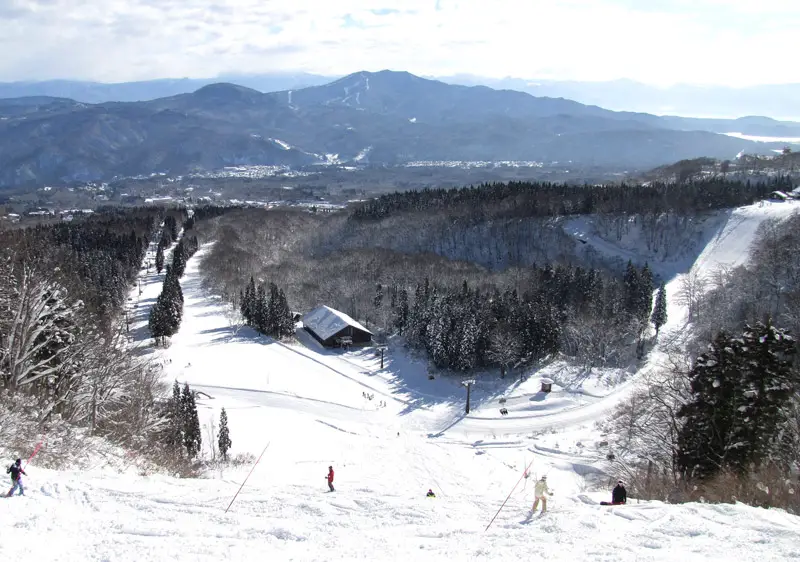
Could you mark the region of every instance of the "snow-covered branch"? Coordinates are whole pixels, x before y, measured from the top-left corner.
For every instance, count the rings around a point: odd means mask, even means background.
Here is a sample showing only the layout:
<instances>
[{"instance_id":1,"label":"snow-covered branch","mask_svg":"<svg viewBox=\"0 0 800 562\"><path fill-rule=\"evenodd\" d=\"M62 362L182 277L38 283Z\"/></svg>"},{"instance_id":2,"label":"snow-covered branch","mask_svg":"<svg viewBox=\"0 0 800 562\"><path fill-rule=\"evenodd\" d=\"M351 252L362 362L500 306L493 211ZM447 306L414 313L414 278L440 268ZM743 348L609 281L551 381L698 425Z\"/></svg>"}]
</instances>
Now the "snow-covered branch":
<instances>
[{"instance_id":1,"label":"snow-covered branch","mask_svg":"<svg viewBox=\"0 0 800 562\"><path fill-rule=\"evenodd\" d=\"M8 267L5 272L7 281L13 282L14 289L8 303L11 314L6 336L3 340L3 354L5 358L7 385L14 389L27 385L54 374L59 370L62 358L69 350L75 339L76 326L73 315L83 307L81 301L69 302L66 291L31 267L24 267L17 278Z\"/></svg>"}]
</instances>

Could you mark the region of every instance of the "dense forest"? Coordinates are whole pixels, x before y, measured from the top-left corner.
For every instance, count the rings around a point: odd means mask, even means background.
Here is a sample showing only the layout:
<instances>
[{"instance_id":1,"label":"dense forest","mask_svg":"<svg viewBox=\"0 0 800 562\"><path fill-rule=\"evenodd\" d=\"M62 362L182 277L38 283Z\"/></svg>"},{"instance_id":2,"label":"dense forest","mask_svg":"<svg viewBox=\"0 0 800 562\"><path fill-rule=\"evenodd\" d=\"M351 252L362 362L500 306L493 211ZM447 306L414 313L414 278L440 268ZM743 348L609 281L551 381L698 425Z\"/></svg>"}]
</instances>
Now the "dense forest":
<instances>
[{"instance_id":1,"label":"dense forest","mask_svg":"<svg viewBox=\"0 0 800 562\"><path fill-rule=\"evenodd\" d=\"M766 182L734 181L719 177L682 183L652 183L645 185L616 184L575 186L566 184L514 182L508 183L482 184L478 186L448 189L432 189L391 193L363 203L351 212L354 220L376 220L407 211L448 212L469 208L471 216L480 218L523 217L550 217L597 213L604 214L658 214L673 212L682 214L751 204L774 190L791 190L791 178L778 177Z\"/></svg>"}]
</instances>

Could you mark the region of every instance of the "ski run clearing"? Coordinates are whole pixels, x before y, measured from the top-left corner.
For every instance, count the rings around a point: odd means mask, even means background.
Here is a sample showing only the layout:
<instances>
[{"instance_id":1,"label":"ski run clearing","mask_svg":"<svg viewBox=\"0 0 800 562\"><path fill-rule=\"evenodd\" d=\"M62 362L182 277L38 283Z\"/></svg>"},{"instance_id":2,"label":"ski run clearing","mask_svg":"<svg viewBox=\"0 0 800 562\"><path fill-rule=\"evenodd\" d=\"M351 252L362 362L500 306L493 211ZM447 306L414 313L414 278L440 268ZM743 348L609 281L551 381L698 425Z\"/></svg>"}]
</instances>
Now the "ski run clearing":
<instances>
[{"instance_id":1,"label":"ski run clearing","mask_svg":"<svg viewBox=\"0 0 800 562\"><path fill-rule=\"evenodd\" d=\"M300 328L295 343L279 343L236 324L226 305L202 288L199 264L206 247L191 258L181 281L185 298L184 319L169 348L152 351L164 366L164 381L188 382L197 391L206 457L210 455L207 428L226 407L233 446L230 454L264 455L228 513L224 511L253 465L214 469L198 480L139 474L133 459L123 457L110 466L99 459L84 470L54 471L38 469L34 460L23 479L27 494L2 501L0 555L7 560L119 561L170 560L504 560L784 560L800 558L800 519L777 509L767 510L740 505L666 504L629 499L627 506L601 507L598 502L610 499L611 475L605 475L597 425L636 384L637 373L599 370L585 380L568 365L553 364L520 380L478 382L472 390L473 412L463 415L465 388L441 375L429 381L427 362L391 341L382 370L375 349L325 350ZM721 264L742 263L759 224L765 219L786 217L798 207L791 202L744 207L724 214L693 266L702 274ZM147 345L146 313L160 291L163 275L142 271L139 288L132 291L134 338ZM664 340L677 337L686 325L685 312L674 297L685 269L676 268L667 289L670 302L668 323L662 330ZM546 515L528 518L535 479L546 473L553 493ZM613 244L593 237L590 226L583 222L581 236L610 253ZM328 493L325 478L329 464L334 467L336 492ZM555 380L552 394L538 393L542 376ZM516 483L520 482L489 529L485 529ZM640 371L657 368L658 348ZM501 397L510 415L499 415ZM530 462L530 479L520 478ZM429 487L438 497L425 498Z\"/></svg>"}]
</instances>

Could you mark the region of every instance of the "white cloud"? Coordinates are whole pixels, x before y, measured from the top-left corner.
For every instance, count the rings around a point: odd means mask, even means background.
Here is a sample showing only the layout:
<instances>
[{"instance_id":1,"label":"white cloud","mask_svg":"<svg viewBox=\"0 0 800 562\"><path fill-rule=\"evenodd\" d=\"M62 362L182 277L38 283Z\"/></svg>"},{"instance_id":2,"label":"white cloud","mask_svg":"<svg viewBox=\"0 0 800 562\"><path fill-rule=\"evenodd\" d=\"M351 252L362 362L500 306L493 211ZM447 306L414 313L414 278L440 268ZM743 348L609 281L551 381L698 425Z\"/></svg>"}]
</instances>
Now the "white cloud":
<instances>
[{"instance_id":1,"label":"white cloud","mask_svg":"<svg viewBox=\"0 0 800 562\"><path fill-rule=\"evenodd\" d=\"M469 73L494 77L509 76L593 80L627 78L653 83L694 82L738 85L797 81L793 65L784 58L796 48L800 17L800 1L778 0L760 4L747 0L443 0L405 0L401 2L365 0L0 0L0 80L60 78L78 78L117 81L163 77L204 77L233 72L253 73L283 70L302 70L326 74L344 74L358 70L401 69L430 76Z\"/></svg>"}]
</instances>

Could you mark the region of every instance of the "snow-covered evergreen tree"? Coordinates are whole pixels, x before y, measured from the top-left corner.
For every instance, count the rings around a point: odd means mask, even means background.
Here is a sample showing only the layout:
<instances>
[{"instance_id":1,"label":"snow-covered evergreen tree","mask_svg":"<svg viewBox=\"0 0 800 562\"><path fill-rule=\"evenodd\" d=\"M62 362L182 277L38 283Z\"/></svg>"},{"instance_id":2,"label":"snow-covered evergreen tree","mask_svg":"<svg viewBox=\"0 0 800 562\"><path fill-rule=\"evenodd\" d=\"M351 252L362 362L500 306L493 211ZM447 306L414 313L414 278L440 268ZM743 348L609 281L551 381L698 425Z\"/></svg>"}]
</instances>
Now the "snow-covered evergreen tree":
<instances>
[{"instance_id":1,"label":"snow-covered evergreen tree","mask_svg":"<svg viewBox=\"0 0 800 562\"><path fill-rule=\"evenodd\" d=\"M636 316L640 304L640 299L641 295L639 281L639 273L631 261L629 260L623 277L623 281L625 292L625 310L630 314Z\"/></svg>"},{"instance_id":2,"label":"snow-covered evergreen tree","mask_svg":"<svg viewBox=\"0 0 800 562\"><path fill-rule=\"evenodd\" d=\"M707 351L698 357L691 373L691 401L680 408L677 416L684 421L678 437L677 464L687 478L707 479L728 466L728 454L732 447L739 446L731 440L734 428L742 419L737 409L742 390L740 371L741 341L730 337L726 332L720 332L709 346Z\"/></svg>"},{"instance_id":3,"label":"snow-covered evergreen tree","mask_svg":"<svg viewBox=\"0 0 800 562\"><path fill-rule=\"evenodd\" d=\"M457 366L459 370L467 372L473 369L477 363L476 349L479 336L478 332L478 328L474 314L468 313L463 324L463 329L459 343L458 348Z\"/></svg>"},{"instance_id":4,"label":"snow-covered evergreen tree","mask_svg":"<svg viewBox=\"0 0 800 562\"><path fill-rule=\"evenodd\" d=\"M638 316L646 322L650 318L653 306L653 276L648 264L646 262L638 277L638 289L639 297L637 309Z\"/></svg>"},{"instance_id":5,"label":"snow-covered evergreen tree","mask_svg":"<svg viewBox=\"0 0 800 562\"><path fill-rule=\"evenodd\" d=\"M274 337L278 337L280 318L279 320L281 306L279 290L275 284L271 282L269 284L269 294L267 299L266 312L266 320L262 331L267 335Z\"/></svg>"},{"instance_id":6,"label":"snow-covered evergreen tree","mask_svg":"<svg viewBox=\"0 0 800 562\"><path fill-rule=\"evenodd\" d=\"M163 315L165 335L170 336L178 332L182 318L184 300L180 283L173 267L167 266L167 271L161 292L154 306L160 308Z\"/></svg>"},{"instance_id":7,"label":"snow-covered evergreen tree","mask_svg":"<svg viewBox=\"0 0 800 562\"><path fill-rule=\"evenodd\" d=\"M793 357L796 352L795 339L769 321L765 324L761 323L745 328L742 338L741 374L742 378L737 410L741 421L733 428L732 441L737 445L730 455L730 463L743 473L752 465L758 466L771 456L779 446L780 429L786 424L790 401L796 389L797 377L792 368Z\"/></svg>"},{"instance_id":8,"label":"snow-covered evergreen tree","mask_svg":"<svg viewBox=\"0 0 800 562\"><path fill-rule=\"evenodd\" d=\"M178 279L183 276L185 270L187 254L185 245L183 240L180 240L173 251L172 268L173 273Z\"/></svg>"},{"instance_id":9,"label":"snow-covered evergreen tree","mask_svg":"<svg viewBox=\"0 0 800 562\"><path fill-rule=\"evenodd\" d=\"M178 236L178 232L177 221L173 215L169 215L165 217L164 224L165 231L168 232L171 241L176 240Z\"/></svg>"},{"instance_id":10,"label":"snow-covered evergreen tree","mask_svg":"<svg viewBox=\"0 0 800 562\"><path fill-rule=\"evenodd\" d=\"M295 332L295 323L284 292L283 289L278 289L278 305L276 308L276 318L277 338L283 338L293 336Z\"/></svg>"},{"instance_id":11,"label":"snow-covered evergreen tree","mask_svg":"<svg viewBox=\"0 0 800 562\"><path fill-rule=\"evenodd\" d=\"M407 290L404 288L398 292L397 299L397 303L394 309L393 325L398 329L401 336L406 331L409 318L409 309L408 294Z\"/></svg>"},{"instance_id":12,"label":"snow-covered evergreen tree","mask_svg":"<svg viewBox=\"0 0 800 562\"><path fill-rule=\"evenodd\" d=\"M180 457L185 450L184 437L184 432L186 424L180 386L176 380L173 385L173 390L172 395L167 404L167 410L166 415L167 421L167 425L165 429L165 445L173 457Z\"/></svg>"},{"instance_id":13,"label":"snow-covered evergreen tree","mask_svg":"<svg viewBox=\"0 0 800 562\"><path fill-rule=\"evenodd\" d=\"M189 459L194 458L201 452L202 439L198 413L194 394L187 383L185 383L181 397L181 411L184 424L183 431L184 444Z\"/></svg>"},{"instance_id":14,"label":"snow-covered evergreen tree","mask_svg":"<svg viewBox=\"0 0 800 562\"><path fill-rule=\"evenodd\" d=\"M228 461L228 452L232 445L229 432L227 415L226 410L222 408L220 416L220 421L218 437L218 445L223 461Z\"/></svg>"},{"instance_id":15,"label":"snow-covered evergreen tree","mask_svg":"<svg viewBox=\"0 0 800 562\"><path fill-rule=\"evenodd\" d=\"M165 340L163 339L171 334L165 302L159 294L149 313L148 326L152 339L156 340L156 345Z\"/></svg>"},{"instance_id":16,"label":"snow-covered evergreen tree","mask_svg":"<svg viewBox=\"0 0 800 562\"><path fill-rule=\"evenodd\" d=\"M256 311L256 294L257 292L254 279L251 275L250 281L245 289L243 297L241 301L240 308L243 317L248 325L253 326L255 325Z\"/></svg>"},{"instance_id":17,"label":"snow-covered evergreen tree","mask_svg":"<svg viewBox=\"0 0 800 562\"><path fill-rule=\"evenodd\" d=\"M393 284L387 291L390 298L390 302L389 307L392 314L394 314L397 306L398 292L399 290L397 285Z\"/></svg>"},{"instance_id":18,"label":"snow-covered evergreen tree","mask_svg":"<svg viewBox=\"0 0 800 562\"><path fill-rule=\"evenodd\" d=\"M164 256L164 245L160 242L158 243L156 257L155 262L157 273L161 273L163 269L165 257Z\"/></svg>"},{"instance_id":19,"label":"snow-covered evergreen tree","mask_svg":"<svg viewBox=\"0 0 800 562\"><path fill-rule=\"evenodd\" d=\"M656 331L656 337L658 336L660 329L667 321L667 301L665 285L662 282L657 294L651 320L655 327Z\"/></svg>"},{"instance_id":20,"label":"snow-covered evergreen tree","mask_svg":"<svg viewBox=\"0 0 800 562\"><path fill-rule=\"evenodd\" d=\"M722 469L731 469L742 475L773 458L782 456L781 430L787 423L790 410L789 403L796 389L797 382L791 361L796 351L794 339L785 332L769 323L752 327L747 326L741 337L730 337L722 331L710 346L708 352L699 357L691 374L692 400L681 408L678 415L685 420L679 436L678 463L688 476L702 479L712 476Z\"/></svg>"},{"instance_id":21,"label":"snow-covered evergreen tree","mask_svg":"<svg viewBox=\"0 0 800 562\"><path fill-rule=\"evenodd\" d=\"M427 318L427 300L424 294L422 285L417 284L415 291L414 302L410 309L405 327L405 335L411 345L422 346L426 338L426 334L427 326L426 322Z\"/></svg>"},{"instance_id":22,"label":"snow-covered evergreen tree","mask_svg":"<svg viewBox=\"0 0 800 562\"><path fill-rule=\"evenodd\" d=\"M433 310L431 320L427 325L427 329L425 332L427 346L432 359L434 363L437 367L449 367L451 354L450 343L451 336L450 329L449 312L447 304L444 297L440 298L432 298L433 306Z\"/></svg>"},{"instance_id":23,"label":"snow-covered evergreen tree","mask_svg":"<svg viewBox=\"0 0 800 562\"><path fill-rule=\"evenodd\" d=\"M264 285L260 284L257 289L255 294L253 314L254 313L253 327L258 331L262 333L266 333L267 328L270 322L268 302Z\"/></svg>"}]
</instances>

